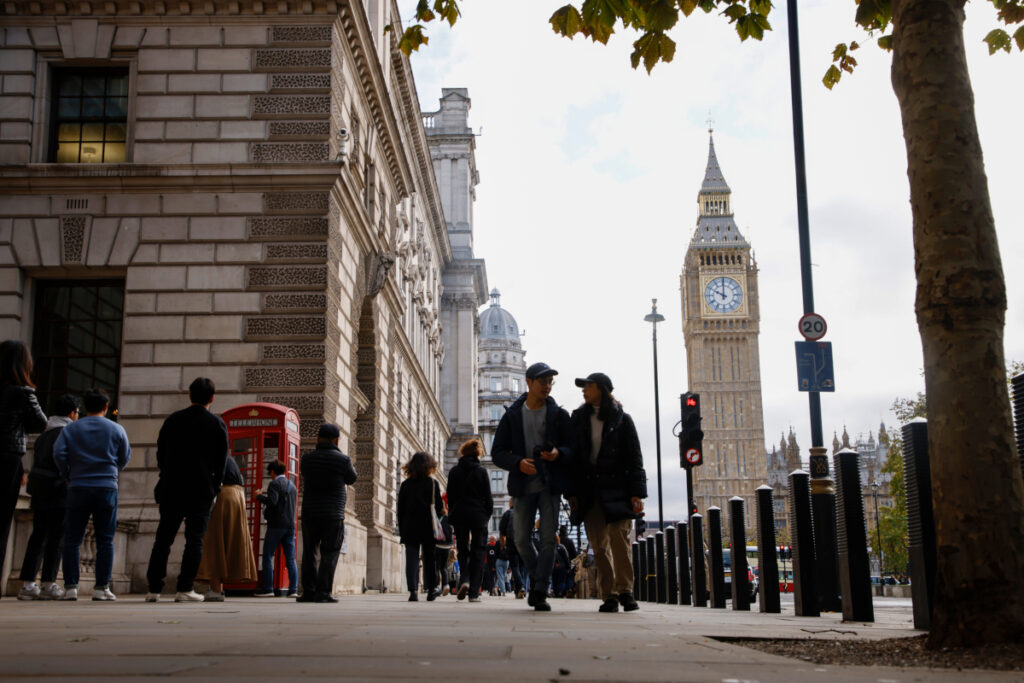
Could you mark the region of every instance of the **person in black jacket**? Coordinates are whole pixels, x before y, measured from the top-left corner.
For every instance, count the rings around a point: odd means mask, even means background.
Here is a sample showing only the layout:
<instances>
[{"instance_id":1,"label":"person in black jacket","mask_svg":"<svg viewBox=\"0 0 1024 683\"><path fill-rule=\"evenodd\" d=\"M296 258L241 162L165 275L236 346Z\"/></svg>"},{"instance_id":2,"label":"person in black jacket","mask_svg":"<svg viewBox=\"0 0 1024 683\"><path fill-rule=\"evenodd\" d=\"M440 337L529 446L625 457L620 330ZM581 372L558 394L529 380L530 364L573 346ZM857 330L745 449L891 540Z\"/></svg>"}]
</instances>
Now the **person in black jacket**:
<instances>
[{"instance_id":1,"label":"person in black jacket","mask_svg":"<svg viewBox=\"0 0 1024 683\"><path fill-rule=\"evenodd\" d=\"M434 559L435 539L430 511L432 506L439 520L445 513L440 487L433 476L437 469L437 463L433 457L423 452L416 452L402 468L407 477L400 486L397 503L397 512L401 542L406 547L406 577L410 594L409 601L418 601L418 596L420 555L422 551L424 580L428 601L436 600L438 584Z\"/></svg>"},{"instance_id":2,"label":"person in black jacket","mask_svg":"<svg viewBox=\"0 0 1024 683\"><path fill-rule=\"evenodd\" d=\"M509 471L508 492L517 499L515 507L515 544L532 578L528 602L536 611L551 611L547 599L556 546L555 539L561 495L569 489L569 465L573 459L572 440L569 416L550 396L557 371L544 363L535 363L526 370L527 391L506 410L497 427L492 447L492 458L495 464ZM534 549L530 536L538 511L540 516L540 552Z\"/></svg>"},{"instance_id":3,"label":"person in black jacket","mask_svg":"<svg viewBox=\"0 0 1024 683\"><path fill-rule=\"evenodd\" d=\"M597 567L599 597L604 601L598 610L602 612L618 612L620 603L626 612L636 610L638 606L632 594L634 579L630 541L631 521L643 511L643 499L647 496L645 471L637 433L633 421L612 395L613 385L609 377L602 373L593 373L587 377L576 379L576 385L583 388L584 404L574 411L571 418L578 453L573 466L573 489L570 498L573 519L584 521Z\"/></svg>"},{"instance_id":4,"label":"person in black jacket","mask_svg":"<svg viewBox=\"0 0 1024 683\"><path fill-rule=\"evenodd\" d=\"M274 597L274 558L278 546L282 548L289 578L288 597L297 598L298 575L295 554L297 489L285 474L287 469L282 461L276 460L269 464L267 470L274 478L268 485L267 492L258 494L257 498L264 506L263 514L267 522L266 535L264 539L262 569L262 588L254 592L254 597Z\"/></svg>"},{"instance_id":5,"label":"person in black jacket","mask_svg":"<svg viewBox=\"0 0 1024 683\"><path fill-rule=\"evenodd\" d=\"M0 343L0 569L4 564L10 529L24 474L22 458L26 452L26 433L41 432L46 426L47 418L40 407L31 378L33 363L29 349L20 340L8 340Z\"/></svg>"},{"instance_id":6,"label":"person in black jacket","mask_svg":"<svg viewBox=\"0 0 1024 683\"><path fill-rule=\"evenodd\" d=\"M459 449L460 459L448 474L447 496L450 513L449 517L455 532L457 552L462 573L457 598L461 600L469 596L470 602L479 602L484 569L484 557L487 547L487 526L493 507L493 500L490 488L490 479L486 469L481 465L482 445L479 440L474 439L463 443Z\"/></svg>"},{"instance_id":7,"label":"person in black jacket","mask_svg":"<svg viewBox=\"0 0 1024 683\"><path fill-rule=\"evenodd\" d=\"M209 378L198 377L189 386L190 406L169 416L162 425L157 439L157 462L160 473L154 497L159 506L160 518L147 570L148 592L146 602L157 602L163 588L171 546L183 521L185 525L185 546L177 581L176 602L202 602L204 597L193 590L213 501L221 489L228 449L227 429L222 419L208 410L215 396L215 385Z\"/></svg>"},{"instance_id":8,"label":"person in black jacket","mask_svg":"<svg viewBox=\"0 0 1024 683\"><path fill-rule=\"evenodd\" d=\"M339 600L332 595L336 567L345 536L344 520L348 486L356 483L357 475L349 457L339 450L340 430L335 424L325 423L318 428L316 449L305 454L299 462L303 484L302 517L303 552L302 557L302 579L303 595L298 599L303 602L333 603ZM316 561L318 548L320 557L319 566Z\"/></svg>"},{"instance_id":9,"label":"person in black jacket","mask_svg":"<svg viewBox=\"0 0 1024 683\"><path fill-rule=\"evenodd\" d=\"M34 459L28 478L27 492L31 495L30 505L33 515L33 525L31 534L28 540L19 578L24 582L18 594L18 600L55 600L63 597L64 591L55 581L60 567L60 546L63 535L66 510L67 484L61 476L53 459L53 447L63 428L77 419L79 411L78 402L74 395L66 394L58 398L54 406L55 414L48 419L45 430L36 440L33 447ZM36 577L42 563L42 587L36 584Z\"/></svg>"}]
</instances>

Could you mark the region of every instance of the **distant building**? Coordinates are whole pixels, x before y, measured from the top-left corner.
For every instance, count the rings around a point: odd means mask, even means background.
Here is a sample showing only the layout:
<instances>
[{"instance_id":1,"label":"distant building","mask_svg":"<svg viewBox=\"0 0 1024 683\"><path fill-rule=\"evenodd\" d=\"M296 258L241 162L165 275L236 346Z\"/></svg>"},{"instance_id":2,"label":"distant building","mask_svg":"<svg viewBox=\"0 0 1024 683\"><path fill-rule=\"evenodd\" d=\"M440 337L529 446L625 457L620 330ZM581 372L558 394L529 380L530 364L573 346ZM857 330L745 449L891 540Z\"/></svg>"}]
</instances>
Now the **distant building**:
<instances>
[{"instance_id":1,"label":"distant building","mask_svg":"<svg viewBox=\"0 0 1024 683\"><path fill-rule=\"evenodd\" d=\"M507 492L507 472L493 463L490 456L494 435L500 420L506 409L526 391L525 378L526 365L520 330L515 318L500 305L500 292L494 288L490 294L490 306L479 315L480 329L478 347L479 431L486 454L484 464L489 471L494 502L491 530L497 531L501 515L509 506L509 496Z\"/></svg>"},{"instance_id":2,"label":"distant building","mask_svg":"<svg viewBox=\"0 0 1024 683\"><path fill-rule=\"evenodd\" d=\"M702 514L713 505L727 512L729 499L736 495L744 498L749 534L755 526L754 508L755 490L767 481L758 340L760 319L757 268L749 241L740 233L731 208L731 192L716 157L713 139L709 139L709 149L705 176L698 194L699 215L687 249L681 276L682 314L689 391L700 393L704 434L703 465L693 469L695 503Z\"/></svg>"},{"instance_id":3,"label":"distant building","mask_svg":"<svg viewBox=\"0 0 1024 683\"><path fill-rule=\"evenodd\" d=\"M789 475L795 470L802 468L799 448L796 441L795 434L791 426L788 435L782 434L778 448L774 447L767 457L767 481L773 492L773 510L776 532L789 539L789 507L788 503Z\"/></svg>"},{"instance_id":4,"label":"distant building","mask_svg":"<svg viewBox=\"0 0 1024 683\"><path fill-rule=\"evenodd\" d=\"M870 546L876 531L876 502L880 515L882 508L892 508L894 503L890 486L891 482L891 473L881 471L885 464L891 442L883 421L879 426L877 442L873 434L869 431L866 437L861 433L852 445L845 425L841 439L834 434L833 445L833 454L843 449L850 448L857 451L860 457L860 475L867 533ZM872 550L871 559L873 573L878 573L882 570L877 564L877 555ZM878 483L876 500L876 491L874 483Z\"/></svg>"}]
</instances>

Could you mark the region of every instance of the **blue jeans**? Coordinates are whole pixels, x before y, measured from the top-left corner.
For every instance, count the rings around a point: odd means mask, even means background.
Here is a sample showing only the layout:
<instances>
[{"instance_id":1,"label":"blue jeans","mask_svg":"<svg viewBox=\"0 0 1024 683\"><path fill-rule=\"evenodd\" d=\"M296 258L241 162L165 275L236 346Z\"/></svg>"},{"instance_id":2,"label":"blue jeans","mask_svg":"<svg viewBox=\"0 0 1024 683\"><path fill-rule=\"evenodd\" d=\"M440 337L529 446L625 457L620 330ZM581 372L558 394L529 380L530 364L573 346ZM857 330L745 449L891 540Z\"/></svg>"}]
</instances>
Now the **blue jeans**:
<instances>
[{"instance_id":1,"label":"blue jeans","mask_svg":"<svg viewBox=\"0 0 1024 683\"><path fill-rule=\"evenodd\" d=\"M262 588L264 592L274 591L274 557L278 546L282 547L289 579L288 594L297 593L298 579L298 572L295 557L295 537L296 531L294 527L284 528L268 527L264 541L262 568L263 572L262 583Z\"/></svg>"},{"instance_id":2,"label":"blue jeans","mask_svg":"<svg viewBox=\"0 0 1024 683\"><path fill-rule=\"evenodd\" d=\"M92 517L96 547L95 570L95 587L100 588L108 587L111 579L113 563L113 543L116 527L116 517L118 501L118 492L116 488L69 487L67 498L67 514L63 544L63 568L65 587L78 587L80 572L80 548L84 538L88 520Z\"/></svg>"},{"instance_id":3,"label":"blue jeans","mask_svg":"<svg viewBox=\"0 0 1024 683\"><path fill-rule=\"evenodd\" d=\"M497 582L496 584L500 591L505 592L509 592L512 590L508 579L509 560L497 559L495 563L497 578Z\"/></svg>"},{"instance_id":4,"label":"blue jeans","mask_svg":"<svg viewBox=\"0 0 1024 683\"><path fill-rule=\"evenodd\" d=\"M560 495L544 491L536 493L528 493L516 499L514 510L514 530L517 549L531 578L532 591L547 595L555 560L556 536ZM540 546L539 553L534 547L531 538L535 516L539 510L540 516Z\"/></svg>"}]
</instances>

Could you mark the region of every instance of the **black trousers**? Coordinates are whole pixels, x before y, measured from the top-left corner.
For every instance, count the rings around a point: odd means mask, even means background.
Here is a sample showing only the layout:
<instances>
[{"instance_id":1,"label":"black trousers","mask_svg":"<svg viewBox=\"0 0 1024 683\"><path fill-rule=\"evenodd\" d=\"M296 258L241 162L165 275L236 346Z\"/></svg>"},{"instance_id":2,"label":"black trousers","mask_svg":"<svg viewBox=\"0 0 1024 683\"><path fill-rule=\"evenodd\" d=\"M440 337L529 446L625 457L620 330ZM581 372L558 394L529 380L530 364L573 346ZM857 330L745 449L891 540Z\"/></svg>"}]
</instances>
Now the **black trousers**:
<instances>
[{"instance_id":1,"label":"black trousers","mask_svg":"<svg viewBox=\"0 0 1024 683\"><path fill-rule=\"evenodd\" d=\"M177 592L186 592L192 590L202 555L203 541L210 518L210 505L197 509L171 504L160 504L160 519L147 570L147 579L150 593L160 593L164 586L170 549L184 520L185 526L185 546L182 558L181 567L177 580Z\"/></svg>"},{"instance_id":2,"label":"black trousers","mask_svg":"<svg viewBox=\"0 0 1024 683\"><path fill-rule=\"evenodd\" d=\"M33 509L33 528L27 544L20 575L20 580L34 582L42 564L41 581L46 582L55 582L60 565L60 552L65 522L66 508L49 508L47 509Z\"/></svg>"},{"instance_id":3,"label":"black trousers","mask_svg":"<svg viewBox=\"0 0 1024 683\"><path fill-rule=\"evenodd\" d=\"M455 526L455 533L458 557L461 575L460 584L469 583L469 597L475 597L479 595L483 579L484 567L488 536L486 525L477 527Z\"/></svg>"},{"instance_id":4,"label":"black trousers","mask_svg":"<svg viewBox=\"0 0 1024 683\"><path fill-rule=\"evenodd\" d=\"M24 472L21 460L21 454L7 453L0 453L0 566L3 568L11 525L20 490L22 477Z\"/></svg>"},{"instance_id":5,"label":"black trousers","mask_svg":"<svg viewBox=\"0 0 1024 683\"><path fill-rule=\"evenodd\" d=\"M419 572L420 554L422 553L423 562L424 586L428 592L438 587L438 583L435 562L435 542L432 538L418 543L405 543L406 553L406 577L409 591L414 592L418 590L419 584Z\"/></svg>"},{"instance_id":6,"label":"black trousers","mask_svg":"<svg viewBox=\"0 0 1024 683\"><path fill-rule=\"evenodd\" d=\"M343 545L345 532L344 519L320 518L304 518L302 522L302 536L303 544L301 566L301 581L304 595L330 595L333 591L334 578L340 551ZM316 562L319 553L319 566Z\"/></svg>"}]
</instances>

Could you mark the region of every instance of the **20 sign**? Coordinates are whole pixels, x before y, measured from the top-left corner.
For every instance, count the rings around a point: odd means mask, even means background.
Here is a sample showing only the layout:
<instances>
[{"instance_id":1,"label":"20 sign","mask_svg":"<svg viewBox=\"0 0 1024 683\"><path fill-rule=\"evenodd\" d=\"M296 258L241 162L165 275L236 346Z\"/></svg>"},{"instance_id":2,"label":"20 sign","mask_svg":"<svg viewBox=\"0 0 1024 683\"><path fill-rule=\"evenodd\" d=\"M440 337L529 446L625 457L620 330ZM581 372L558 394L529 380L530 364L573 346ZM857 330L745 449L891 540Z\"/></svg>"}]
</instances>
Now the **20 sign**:
<instances>
[{"instance_id":1,"label":"20 sign","mask_svg":"<svg viewBox=\"0 0 1024 683\"><path fill-rule=\"evenodd\" d=\"M799 320L798 327L801 334L807 341L816 341L824 337L827 330L827 325L823 317L815 313L806 313Z\"/></svg>"}]
</instances>

